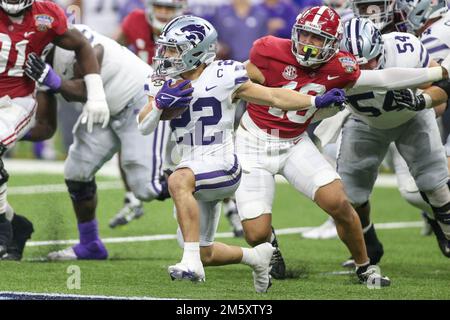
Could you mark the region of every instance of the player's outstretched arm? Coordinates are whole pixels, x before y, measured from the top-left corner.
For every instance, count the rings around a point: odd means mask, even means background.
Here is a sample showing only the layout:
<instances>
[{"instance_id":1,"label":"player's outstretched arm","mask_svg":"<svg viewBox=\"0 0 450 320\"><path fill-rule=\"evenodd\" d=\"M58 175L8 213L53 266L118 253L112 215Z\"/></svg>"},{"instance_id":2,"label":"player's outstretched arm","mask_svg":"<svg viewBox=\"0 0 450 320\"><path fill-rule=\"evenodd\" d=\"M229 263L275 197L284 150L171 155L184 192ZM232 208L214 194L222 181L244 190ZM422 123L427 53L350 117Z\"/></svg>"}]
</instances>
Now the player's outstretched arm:
<instances>
[{"instance_id":1,"label":"player's outstretched arm","mask_svg":"<svg viewBox=\"0 0 450 320\"><path fill-rule=\"evenodd\" d=\"M87 128L88 132L92 132L94 122L95 123L101 123L103 128L104 128L108 125L109 121L110 112L107 104L102 80L99 73L101 71L93 49L85 37L76 28L70 28L62 35L55 38L53 42L56 45L68 50L74 50L86 85L88 98L83 110L83 114L81 120L81 124L87 124Z\"/></svg>"},{"instance_id":2,"label":"player's outstretched arm","mask_svg":"<svg viewBox=\"0 0 450 320\"><path fill-rule=\"evenodd\" d=\"M360 90L391 90L409 88L414 88L430 82L435 82L444 79L448 79L448 73L446 68L442 67L434 67L430 68L389 68L381 70L361 70L361 74L357 81L349 87Z\"/></svg>"},{"instance_id":3,"label":"player's outstretched arm","mask_svg":"<svg viewBox=\"0 0 450 320\"><path fill-rule=\"evenodd\" d=\"M408 88L396 91L394 91L394 98L397 104L402 107L414 111L419 111L428 108L435 108L436 114L438 116L442 115L446 108L449 97L450 89L450 83L448 79L446 80L442 80L432 84L427 84L426 86L422 87L423 91L417 92ZM435 61L431 59L430 67L435 67L440 65Z\"/></svg>"},{"instance_id":4,"label":"player's outstretched arm","mask_svg":"<svg viewBox=\"0 0 450 320\"><path fill-rule=\"evenodd\" d=\"M37 101L36 122L33 128L28 131L22 139L28 141L41 141L49 139L53 136L56 131L57 125L57 104L55 96L49 92L39 91L37 94Z\"/></svg>"},{"instance_id":5,"label":"player's outstretched arm","mask_svg":"<svg viewBox=\"0 0 450 320\"><path fill-rule=\"evenodd\" d=\"M333 89L326 93L325 95L316 97L314 96L302 94L294 90L283 88L275 88L265 87L249 80L240 86L235 92L233 98L238 98L256 104L275 107L288 111L293 110L302 110L310 108L310 107L323 108L331 106L335 104L341 104L345 102L345 95L343 91L339 89Z\"/></svg>"}]
</instances>

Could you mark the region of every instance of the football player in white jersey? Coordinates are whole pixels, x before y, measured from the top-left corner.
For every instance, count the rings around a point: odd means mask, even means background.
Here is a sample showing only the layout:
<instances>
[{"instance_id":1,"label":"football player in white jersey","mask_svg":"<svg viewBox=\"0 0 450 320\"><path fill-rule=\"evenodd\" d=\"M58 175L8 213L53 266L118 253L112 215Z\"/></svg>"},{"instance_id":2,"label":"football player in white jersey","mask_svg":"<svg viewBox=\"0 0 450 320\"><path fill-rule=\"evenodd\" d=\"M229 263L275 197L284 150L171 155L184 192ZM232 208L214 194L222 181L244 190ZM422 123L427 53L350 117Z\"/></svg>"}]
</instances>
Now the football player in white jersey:
<instances>
[{"instance_id":1,"label":"football player in white jersey","mask_svg":"<svg viewBox=\"0 0 450 320\"><path fill-rule=\"evenodd\" d=\"M446 0L439 0L435 1L427 0L416 0L410 1L400 0L395 3L399 13L403 19L404 23L403 28L409 32L418 36L434 61L440 63L450 55L450 41L447 34L450 30L450 13L448 9L448 4ZM439 227L434 220L433 210L420 192L410 174L406 163L396 152L394 160L394 163L399 182L402 195L408 202L423 210L422 215L428 222L438 239L443 237ZM425 108L421 93L416 98L416 93L409 89L397 93L398 103L403 103L405 107L417 111ZM435 83L434 95L441 95L443 100L447 100L450 93L450 84L447 80ZM448 167L450 168L450 137L442 137L446 143L445 147L448 161ZM446 102L435 108L437 116L441 116L447 106Z\"/></svg>"},{"instance_id":2,"label":"football player in white jersey","mask_svg":"<svg viewBox=\"0 0 450 320\"><path fill-rule=\"evenodd\" d=\"M150 138L141 136L134 118L147 99L141 84L153 73L153 69L123 46L83 25L74 26L88 39L97 55L101 69L101 75L111 116L108 126L104 128L97 126L90 128L76 124L74 128L74 142L71 146L65 164L64 176L77 218L80 239L80 243L72 247L48 254L48 258L52 260L103 259L107 258L107 251L99 237L96 216L97 199L95 173L121 148L121 164L127 175L127 181L134 194L143 201L162 200L169 197L166 181L161 179L165 142L169 138L170 129L167 123L161 121ZM73 52L54 47L47 56L50 66L33 54L27 62L27 73L40 83L49 87L52 92L62 94L67 100L84 102L86 98L83 81L78 78L77 60ZM58 81L52 81L55 77Z\"/></svg>"},{"instance_id":3,"label":"football player in white jersey","mask_svg":"<svg viewBox=\"0 0 450 320\"><path fill-rule=\"evenodd\" d=\"M170 111L176 108L185 108L182 115L170 121L181 157L181 161L169 178L169 190L175 204L179 226L179 240L184 249L182 261L169 267L168 271L172 279L186 279L194 281L204 281L205 277L203 266L213 266L240 263L248 265L253 268L254 284L256 292L266 292L270 285L269 266L274 248L267 242L250 249L213 242L220 214L220 200L232 195L239 186L242 170L238 159L234 151L234 131L235 101L239 99L281 107L287 110L299 110L314 106L321 108L343 101L342 90L334 89L322 96L316 97L301 94L292 90L267 88L253 83L249 80L245 67L242 63L230 60L224 61L213 61L216 55L217 33L213 26L204 19L193 16L181 16L168 23L158 41L155 71L161 78L150 81L146 86L149 97L148 103L142 110L138 117L139 127L143 134L151 133L157 125L164 111ZM182 83L172 86L172 80L167 77L185 79ZM192 88L182 90L190 84Z\"/></svg>"},{"instance_id":4,"label":"football player in white jersey","mask_svg":"<svg viewBox=\"0 0 450 320\"><path fill-rule=\"evenodd\" d=\"M448 176L447 161L444 148L440 140L439 131L435 119L435 112L431 108L440 104L446 99L440 94L434 94L432 88L417 96L416 104L424 105L422 111L414 111L390 91L372 91L353 89L347 90L349 104L350 116L344 124L342 134L342 139L337 163L338 171L343 180L346 192L359 214L365 233L366 244L371 258L379 260L383 254L383 248L376 235L373 225L370 221L370 209L369 198L381 163L391 142L394 142L399 152L409 165L410 171L420 191L425 195L433 209L439 230L443 238L439 239L439 246L444 255L449 256L450 248L450 191L447 186ZM345 35L344 45L347 50L356 56L363 69L386 69L394 67L402 67L421 68L436 64L431 61L426 49L416 37L410 34L395 32L382 35L369 19L356 18L349 21L344 28Z\"/></svg>"}]
</instances>

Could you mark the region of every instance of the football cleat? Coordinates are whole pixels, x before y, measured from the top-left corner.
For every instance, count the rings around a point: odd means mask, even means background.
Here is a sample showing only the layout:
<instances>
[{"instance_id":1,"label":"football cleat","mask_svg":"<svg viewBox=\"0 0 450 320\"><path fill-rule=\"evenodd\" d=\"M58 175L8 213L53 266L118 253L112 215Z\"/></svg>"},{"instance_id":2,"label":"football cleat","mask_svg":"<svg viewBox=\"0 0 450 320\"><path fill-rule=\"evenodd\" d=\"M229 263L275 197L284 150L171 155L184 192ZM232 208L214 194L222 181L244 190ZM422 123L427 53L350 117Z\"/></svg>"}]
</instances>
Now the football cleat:
<instances>
[{"instance_id":1,"label":"football cleat","mask_svg":"<svg viewBox=\"0 0 450 320\"><path fill-rule=\"evenodd\" d=\"M194 282L204 282L205 280L205 273L202 265L200 263L200 266L195 268L191 268L186 265L182 263L178 263L174 265L168 267L168 272L172 280L188 280Z\"/></svg>"},{"instance_id":2,"label":"football cleat","mask_svg":"<svg viewBox=\"0 0 450 320\"><path fill-rule=\"evenodd\" d=\"M337 237L338 236L336 226L334 221L332 218L328 218L323 224L316 228L311 229L302 233L302 237L308 239L332 239Z\"/></svg>"},{"instance_id":3,"label":"football cleat","mask_svg":"<svg viewBox=\"0 0 450 320\"><path fill-rule=\"evenodd\" d=\"M444 256L448 258L450 258L450 242L445 236L439 224L436 220L430 218L427 214L423 214L423 216L428 222L432 230L436 237L438 244L439 248Z\"/></svg>"},{"instance_id":4,"label":"football cleat","mask_svg":"<svg viewBox=\"0 0 450 320\"><path fill-rule=\"evenodd\" d=\"M243 237L244 233L240 218L238 213L237 208L233 200L229 200L230 203L225 206L225 202L224 205L224 210L226 207L226 210L225 215L229 222L229 223L233 230L234 237Z\"/></svg>"},{"instance_id":5,"label":"football cleat","mask_svg":"<svg viewBox=\"0 0 450 320\"><path fill-rule=\"evenodd\" d=\"M13 232L12 230L12 226L10 221L6 219L5 214L1 215L2 221L1 223L0 221L0 257L7 253L7 249L10 244L11 244Z\"/></svg>"},{"instance_id":6,"label":"football cleat","mask_svg":"<svg viewBox=\"0 0 450 320\"><path fill-rule=\"evenodd\" d=\"M278 280L285 279L286 277L286 266L284 260L284 259L279 248L277 239L276 237L274 228L272 226L273 240L271 244L275 249L271 258L270 265L271 266L270 275L274 278Z\"/></svg>"},{"instance_id":7,"label":"football cleat","mask_svg":"<svg viewBox=\"0 0 450 320\"><path fill-rule=\"evenodd\" d=\"M367 265L369 266L359 267L356 269L356 273L360 282L360 283L365 284L369 287L373 288L378 286L379 287L385 287L390 286L391 282L389 278L385 276L383 276L379 273L379 269L377 266L371 265Z\"/></svg>"},{"instance_id":8,"label":"football cleat","mask_svg":"<svg viewBox=\"0 0 450 320\"><path fill-rule=\"evenodd\" d=\"M96 240L85 244L78 244L72 247L67 248L59 251L49 253L47 257L49 260L54 261L80 260L104 260L108 258L108 253L104 245L101 240Z\"/></svg>"},{"instance_id":9,"label":"football cleat","mask_svg":"<svg viewBox=\"0 0 450 320\"><path fill-rule=\"evenodd\" d=\"M53 261L63 261L78 260L78 258L73 249L73 247L70 247L65 249L53 252L50 252L47 256L48 260Z\"/></svg>"},{"instance_id":10,"label":"football cleat","mask_svg":"<svg viewBox=\"0 0 450 320\"><path fill-rule=\"evenodd\" d=\"M128 224L132 220L140 218L144 213L142 202L139 202L139 204L134 205L126 198L125 197L124 203L124 207L110 220L109 224L110 228L115 228L115 227Z\"/></svg>"},{"instance_id":11,"label":"football cleat","mask_svg":"<svg viewBox=\"0 0 450 320\"><path fill-rule=\"evenodd\" d=\"M27 240L31 238L31 236L34 231L33 224L26 218L20 215L15 214L11 222L13 233L13 237L11 243L7 248L7 252L2 258L2 260L8 260L19 261L22 259L23 253L25 246Z\"/></svg>"},{"instance_id":12,"label":"football cleat","mask_svg":"<svg viewBox=\"0 0 450 320\"><path fill-rule=\"evenodd\" d=\"M271 259L275 250L275 249L270 243L266 242L257 246L252 249L256 251L258 256L259 260L258 264L252 267L253 271L254 287L257 293L266 293L269 288L270 288L271 284L270 265Z\"/></svg>"}]
</instances>

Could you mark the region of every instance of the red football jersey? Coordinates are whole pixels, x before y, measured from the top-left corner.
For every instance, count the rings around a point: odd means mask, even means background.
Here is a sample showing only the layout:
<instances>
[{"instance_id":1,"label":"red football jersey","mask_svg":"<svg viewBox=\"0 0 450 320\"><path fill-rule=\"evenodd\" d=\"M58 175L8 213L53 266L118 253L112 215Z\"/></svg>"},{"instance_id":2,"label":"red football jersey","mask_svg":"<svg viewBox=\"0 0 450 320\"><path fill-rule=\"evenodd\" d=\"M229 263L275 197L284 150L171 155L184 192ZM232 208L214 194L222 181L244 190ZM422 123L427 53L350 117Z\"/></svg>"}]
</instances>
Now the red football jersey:
<instances>
[{"instance_id":1,"label":"red football jersey","mask_svg":"<svg viewBox=\"0 0 450 320\"><path fill-rule=\"evenodd\" d=\"M350 83L356 81L360 75L360 71L354 56L346 52L340 52L326 63L315 69L301 67L291 51L291 40L267 36L255 41L250 53L250 61L264 74L266 87L283 87L293 89L304 94L319 95L333 88L344 88ZM317 109L313 108L301 111L284 111L276 108L249 103L247 109L250 117L258 127L272 134L276 134L283 138L293 138L298 136L306 130Z\"/></svg>"},{"instance_id":2,"label":"red football jersey","mask_svg":"<svg viewBox=\"0 0 450 320\"><path fill-rule=\"evenodd\" d=\"M131 49L137 55L144 61L151 65L152 63L152 59L155 53L155 44L153 32L153 29L149 22L145 11L140 9L136 9L127 16L122 23L122 28L123 32L126 37L128 43L131 47Z\"/></svg>"},{"instance_id":3,"label":"red football jersey","mask_svg":"<svg viewBox=\"0 0 450 320\"><path fill-rule=\"evenodd\" d=\"M0 8L0 97L8 95L12 98L27 96L35 91L35 82L24 74L24 65L29 54L33 52L40 56L45 46L51 42L56 36L64 34L68 28L67 24L67 20L63 10L57 5L48 1L35 1L32 6L26 10L21 23L14 23L4 11Z\"/></svg>"}]
</instances>

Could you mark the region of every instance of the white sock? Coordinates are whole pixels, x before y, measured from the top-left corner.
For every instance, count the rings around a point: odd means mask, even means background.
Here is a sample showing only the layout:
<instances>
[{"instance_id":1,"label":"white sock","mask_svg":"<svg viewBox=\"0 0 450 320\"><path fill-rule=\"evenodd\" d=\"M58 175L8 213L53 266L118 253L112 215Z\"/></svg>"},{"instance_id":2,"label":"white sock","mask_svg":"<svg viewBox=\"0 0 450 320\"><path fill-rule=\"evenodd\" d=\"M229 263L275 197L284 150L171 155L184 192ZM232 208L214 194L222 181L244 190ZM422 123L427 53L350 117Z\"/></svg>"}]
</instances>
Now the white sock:
<instances>
[{"instance_id":1,"label":"white sock","mask_svg":"<svg viewBox=\"0 0 450 320\"><path fill-rule=\"evenodd\" d=\"M258 257L255 250L252 248L241 248L243 252L243 256L241 262L243 264L251 266L251 267L257 265L259 261L258 262Z\"/></svg>"},{"instance_id":2,"label":"white sock","mask_svg":"<svg viewBox=\"0 0 450 320\"><path fill-rule=\"evenodd\" d=\"M136 197L133 192L126 192L125 198L129 200L129 204L132 206L139 206L141 203L142 202L138 199Z\"/></svg>"},{"instance_id":3,"label":"white sock","mask_svg":"<svg viewBox=\"0 0 450 320\"><path fill-rule=\"evenodd\" d=\"M356 269L360 267L368 266L370 264L370 260L368 260L368 261L362 264L356 264L356 261L355 263Z\"/></svg>"},{"instance_id":4,"label":"white sock","mask_svg":"<svg viewBox=\"0 0 450 320\"><path fill-rule=\"evenodd\" d=\"M199 242L185 242L184 244L184 248L183 257L181 261L182 263L190 265L200 263L201 265L200 249Z\"/></svg>"}]
</instances>

